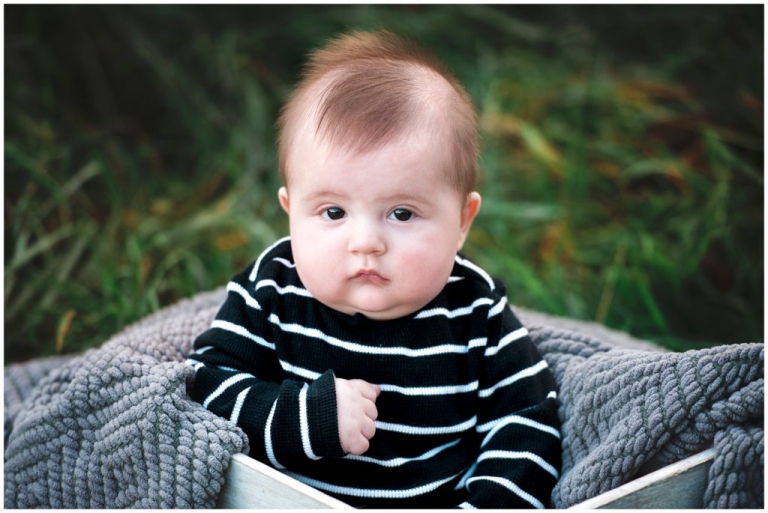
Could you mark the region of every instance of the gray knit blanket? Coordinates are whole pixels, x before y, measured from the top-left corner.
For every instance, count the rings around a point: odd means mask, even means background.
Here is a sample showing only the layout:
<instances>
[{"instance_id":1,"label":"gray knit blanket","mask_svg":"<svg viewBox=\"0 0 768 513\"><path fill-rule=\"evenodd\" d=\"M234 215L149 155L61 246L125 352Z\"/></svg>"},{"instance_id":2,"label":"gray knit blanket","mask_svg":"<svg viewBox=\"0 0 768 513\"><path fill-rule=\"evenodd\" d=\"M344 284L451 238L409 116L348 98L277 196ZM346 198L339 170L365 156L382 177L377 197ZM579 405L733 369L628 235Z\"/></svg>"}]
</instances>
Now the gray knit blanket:
<instances>
[{"instance_id":1,"label":"gray knit blanket","mask_svg":"<svg viewBox=\"0 0 768 513\"><path fill-rule=\"evenodd\" d=\"M185 392L194 376L184 362L195 336L207 328L225 297L224 288L192 297L131 325L95 349L76 356L35 360L5 368L5 508L214 508L231 455L248 450L245 433L192 401ZM673 354L618 332L593 324L553 317L514 307L552 370L560 389L563 468L551 498L553 507L569 507L635 478L649 468L674 462L712 446L716 454L703 500L706 507L763 507L763 343L739 344Z\"/></svg>"}]
</instances>

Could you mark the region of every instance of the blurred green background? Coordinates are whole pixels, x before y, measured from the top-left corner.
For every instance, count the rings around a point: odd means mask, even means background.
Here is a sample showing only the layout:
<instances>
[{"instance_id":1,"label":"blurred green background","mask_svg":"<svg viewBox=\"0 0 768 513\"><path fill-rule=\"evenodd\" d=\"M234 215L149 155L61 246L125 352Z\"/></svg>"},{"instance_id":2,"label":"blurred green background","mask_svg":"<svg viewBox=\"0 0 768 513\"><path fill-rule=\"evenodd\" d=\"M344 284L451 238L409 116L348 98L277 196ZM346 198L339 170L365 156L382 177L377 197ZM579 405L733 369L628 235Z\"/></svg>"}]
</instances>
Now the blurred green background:
<instances>
[{"instance_id":1,"label":"blurred green background","mask_svg":"<svg viewBox=\"0 0 768 513\"><path fill-rule=\"evenodd\" d=\"M187 6L5 5L4 287L6 363L39 356L79 351L101 343L125 325L182 298L221 286L271 242L287 233L287 221L276 200L277 178L273 125L278 107L292 88L306 53L342 30L386 27L431 48L458 76L480 109L484 146L481 163L483 206L464 251L507 283L511 302L554 314L596 321L679 350L763 339L764 246L763 109L763 5L512 5L508 6L426 5L279 5Z\"/></svg>"}]
</instances>

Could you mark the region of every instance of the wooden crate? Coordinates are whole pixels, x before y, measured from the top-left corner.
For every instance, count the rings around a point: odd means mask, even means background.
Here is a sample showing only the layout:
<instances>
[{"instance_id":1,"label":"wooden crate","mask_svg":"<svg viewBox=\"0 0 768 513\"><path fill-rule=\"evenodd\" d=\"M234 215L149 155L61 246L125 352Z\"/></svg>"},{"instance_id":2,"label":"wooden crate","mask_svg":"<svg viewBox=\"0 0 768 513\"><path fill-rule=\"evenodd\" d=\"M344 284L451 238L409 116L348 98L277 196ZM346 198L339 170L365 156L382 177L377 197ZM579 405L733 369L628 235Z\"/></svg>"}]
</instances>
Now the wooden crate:
<instances>
[{"instance_id":1,"label":"wooden crate","mask_svg":"<svg viewBox=\"0 0 768 513\"><path fill-rule=\"evenodd\" d=\"M353 509L352 507L324 493L294 479L260 462L242 454L236 454L232 458L225 474L225 484L220 493L217 504L218 508L239 509Z\"/></svg>"},{"instance_id":2,"label":"wooden crate","mask_svg":"<svg viewBox=\"0 0 768 513\"><path fill-rule=\"evenodd\" d=\"M714 453L711 448L703 452L648 474L575 506L576 509L600 509L604 508L619 509L668 509L683 508L688 509L701 508L708 472ZM296 509L353 509L346 504L281 473L274 469L247 456L239 454L232 457L231 463L225 475L226 482L219 497L218 508Z\"/></svg>"},{"instance_id":3,"label":"wooden crate","mask_svg":"<svg viewBox=\"0 0 768 513\"><path fill-rule=\"evenodd\" d=\"M581 503L570 509L701 509L703 505L703 498L707 483L707 477L714 455L714 449L709 449L673 464L669 465Z\"/></svg>"}]
</instances>

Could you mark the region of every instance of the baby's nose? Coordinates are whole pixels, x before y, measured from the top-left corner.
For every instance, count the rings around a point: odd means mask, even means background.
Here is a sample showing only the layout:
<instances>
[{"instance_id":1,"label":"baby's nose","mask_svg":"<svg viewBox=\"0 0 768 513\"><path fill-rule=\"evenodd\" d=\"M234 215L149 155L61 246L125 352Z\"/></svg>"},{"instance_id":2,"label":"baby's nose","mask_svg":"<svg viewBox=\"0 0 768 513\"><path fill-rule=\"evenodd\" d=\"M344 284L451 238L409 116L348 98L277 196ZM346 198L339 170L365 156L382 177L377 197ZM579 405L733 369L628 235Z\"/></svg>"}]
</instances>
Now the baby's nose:
<instances>
[{"instance_id":1,"label":"baby's nose","mask_svg":"<svg viewBox=\"0 0 768 513\"><path fill-rule=\"evenodd\" d=\"M356 224L351 233L348 246L349 253L358 254L383 254L386 250L386 244L383 235L370 223L361 222Z\"/></svg>"}]
</instances>

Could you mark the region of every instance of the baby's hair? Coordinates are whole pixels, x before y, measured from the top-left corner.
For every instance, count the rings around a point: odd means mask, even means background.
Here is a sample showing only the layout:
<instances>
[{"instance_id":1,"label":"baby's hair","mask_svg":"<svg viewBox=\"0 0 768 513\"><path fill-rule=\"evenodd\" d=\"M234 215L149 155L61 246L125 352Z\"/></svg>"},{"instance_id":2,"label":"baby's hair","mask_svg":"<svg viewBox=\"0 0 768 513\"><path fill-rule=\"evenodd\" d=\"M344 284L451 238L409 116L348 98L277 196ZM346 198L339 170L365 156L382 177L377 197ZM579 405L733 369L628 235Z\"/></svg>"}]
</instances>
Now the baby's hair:
<instances>
[{"instance_id":1,"label":"baby's hair","mask_svg":"<svg viewBox=\"0 0 768 513\"><path fill-rule=\"evenodd\" d=\"M380 148L400 137L422 130L438 135L437 144L444 145L449 183L464 197L476 187L479 145L476 111L471 99L459 82L441 63L412 44L387 31L382 30L371 33L353 32L330 41L326 46L312 53L296 89L281 111L278 121L278 151L281 180L288 185L288 159L298 131L304 128L314 129L314 135L321 139L327 137L330 144L359 154Z\"/></svg>"}]
</instances>

